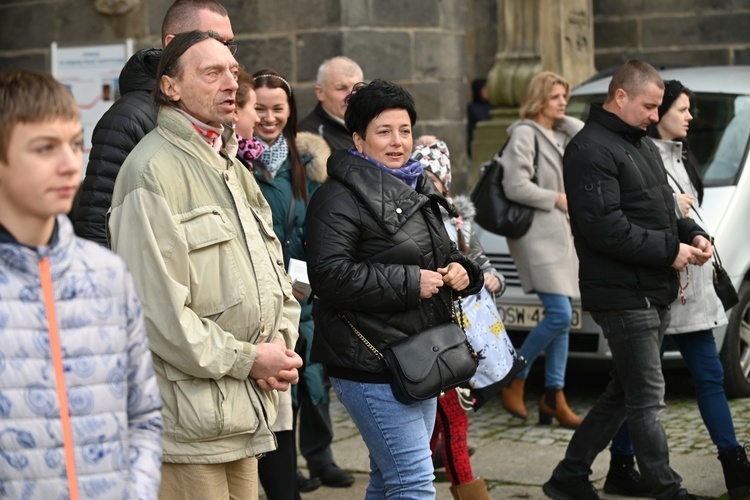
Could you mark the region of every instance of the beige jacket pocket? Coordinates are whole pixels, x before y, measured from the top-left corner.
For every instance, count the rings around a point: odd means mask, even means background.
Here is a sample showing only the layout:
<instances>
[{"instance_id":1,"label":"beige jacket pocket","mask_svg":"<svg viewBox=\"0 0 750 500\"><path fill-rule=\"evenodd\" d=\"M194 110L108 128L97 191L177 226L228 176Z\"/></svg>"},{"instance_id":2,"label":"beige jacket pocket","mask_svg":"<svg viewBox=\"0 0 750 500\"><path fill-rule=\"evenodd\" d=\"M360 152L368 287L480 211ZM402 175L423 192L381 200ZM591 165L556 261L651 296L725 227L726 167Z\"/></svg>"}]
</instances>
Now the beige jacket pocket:
<instances>
[{"instance_id":1,"label":"beige jacket pocket","mask_svg":"<svg viewBox=\"0 0 750 500\"><path fill-rule=\"evenodd\" d=\"M217 382L212 379L199 379L186 374L169 364L165 363L165 373L167 378L171 383L176 403L176 421L173 429L175 440L179 442L188 442L214 439L219 436L222 428L221 403L222 397Z\"/></svg>"},{"instance_id":2,"label":"beige jacket pocket","mask_svg":"<svg viewBox=\"0 0 750 500\"><path fill-rule=\"evenodd\" d=\"M261 411L259 398L255 395L255 390L249 380L240 380L230 377L225 377L217 381L222 395L222 402L221 407L223 423L221 435L225 437L250 432L255 432L258 426L258 412Z\"/></svg>"},{"instance_id":3,"label":"beige jacket pocket","mask_svg":"<svg viewBox=\"0 0 750 500\"><path fill-rule=\"evenodd\" d=\"M242 249L235 229L218 208L203 207L184 217L181 223L187 245L189 264L189 306L198 316L207 317L218 314L241 302L245 297L244 281L237 279L239 269L235 254Z\"/></svg>"}]
</instances>

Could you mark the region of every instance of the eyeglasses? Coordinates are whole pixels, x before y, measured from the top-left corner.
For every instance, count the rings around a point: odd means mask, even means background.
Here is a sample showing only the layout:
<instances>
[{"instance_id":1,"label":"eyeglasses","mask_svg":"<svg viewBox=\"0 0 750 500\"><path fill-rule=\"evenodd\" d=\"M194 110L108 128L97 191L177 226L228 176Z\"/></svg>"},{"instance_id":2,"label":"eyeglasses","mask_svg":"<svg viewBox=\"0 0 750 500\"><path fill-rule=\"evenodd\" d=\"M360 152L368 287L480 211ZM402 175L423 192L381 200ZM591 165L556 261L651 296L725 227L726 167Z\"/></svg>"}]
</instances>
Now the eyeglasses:
<instances>
[{"instance_id":1,"label":"eyeglasses","mask_svg":"<svg viewBox=\"0 0 750 500\"><path fill-rule=\"evenodd\" d=\"M228 48L233 56L236 54L239 45L238 42L234 41L230 41L228 42L220 42L222 43Z\"/></svg>"}]
</instances>

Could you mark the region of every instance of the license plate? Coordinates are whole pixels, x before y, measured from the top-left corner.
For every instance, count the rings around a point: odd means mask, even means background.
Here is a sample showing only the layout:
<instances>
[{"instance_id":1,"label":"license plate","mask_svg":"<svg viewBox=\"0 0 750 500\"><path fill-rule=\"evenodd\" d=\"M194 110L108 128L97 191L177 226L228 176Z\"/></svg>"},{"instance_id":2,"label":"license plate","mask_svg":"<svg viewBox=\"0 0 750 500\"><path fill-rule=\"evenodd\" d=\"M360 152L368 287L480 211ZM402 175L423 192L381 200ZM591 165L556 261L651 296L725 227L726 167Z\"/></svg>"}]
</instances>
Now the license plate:
<instances>
[{"instance_id":1,"label":"license plate","mask_svg":"<svg viewBox=\"0 0 750 500\"><path fill-rule=\"evenodd\" d=\"M513 329L513 327L521 327L531 329L537 325L544 317L544 307L533 306L511 305L505 304L497 307L506 329ZM580 308L574 307L572 311L572 315L571 330L578 330L582 328L582 312Z\"/></svg>"}]
</instances>

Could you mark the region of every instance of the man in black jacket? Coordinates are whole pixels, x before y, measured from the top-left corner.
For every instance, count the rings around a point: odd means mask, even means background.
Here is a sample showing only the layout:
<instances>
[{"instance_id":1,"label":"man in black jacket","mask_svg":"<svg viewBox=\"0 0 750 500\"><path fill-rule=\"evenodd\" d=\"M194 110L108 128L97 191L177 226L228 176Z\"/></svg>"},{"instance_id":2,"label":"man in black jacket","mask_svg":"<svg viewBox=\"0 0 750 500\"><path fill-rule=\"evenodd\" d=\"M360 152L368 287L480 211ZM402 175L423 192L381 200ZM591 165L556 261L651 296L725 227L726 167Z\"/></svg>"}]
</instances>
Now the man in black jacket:
<instances>
[{"instance_id":1,"label":"man in black jacket","mask_svg":"<svg viewBox=\"0 0 750 500\"><path fill-rule=\"evenodd\" d=\"M318 70L315 91L318 102L316 106L299 124L299 130L318 134L327 142L332 151L352 148L354 144L351 134L344 124L344 116L347 106L346 99L355 85L363 80L362 70L356 62L344 56L339 56L323 61ZM349 486L354 483L354 477L335 464L331 447L334 435L330 415L327 388L323 398L315 399L308 388L307 379L301 378L298 392L299 408L299 449L306 461L311 474L311 480L307 481L299 471L298 476L302 492L312 487L309 482L319 478L323 485L337 487ZM307 367L317 364L306 360Z\"/></svg>"},{"instance_id":2,"label":"man in black jacket","mask_svg":"<svg viewBox=\"0 0 750 500\"><path fill-rule=\"evenodd\" d=\"M343 56L339 56L324 61L318 69L315 91L318 102L316 106L299 124L299 130L318 134L326 140L332 151L352 148L354 144L351 134L344 124L344 116L347 106L347 98L355 84L363 81L363 73L359 65L351 59Z\"/></svg>"},{"instance_id":3,"label":"man in black jacket","mask_svg":"<svg viewBox=\"0 0 750 500\"><path fill-rule=\"evenodd\" d=\"M580 263L579 277L582 305L601 327L612 352L613 366L609 384L571 439L565 456L542 489L553 499L598 499L598 495L588 479L592 463L627 417L640 471L653 496L659 499L693 498L681 486L681 477L670 468L666 436L659 417L664 408L664 380L661 370L660 345L669 320L669 306L677 296L679 283L677 273L689 264L704 264L714 253L707 236L691 219L677 219L672 193L658 151L646 137L646 126L658 120L658 107L662 100L664 85L657 71L644 61L629 61L613 75L604 106L592 105L587 124L567 147L564 158L564 178L573 234Z\"/></svg>"},{"instance_id":4,"label":"man in black jacket","mask_svg":"<svg viewBox=\"0 0 750 500\"><path fill-rule=\"evenodd\" d=\"M105 216L110 207L115 181L120 168L128 154L143 137L156 127L157 112L151 101L151 93L156 85L156 73L163 49L147 48L139 51L130 58L120 74L119 83L121 96L100 119L93 132L91 151L85 177L70 216L77 235L107 246ZM236 45L233 41L234 36L228 14L224 7L215 0L176 0L167 11L162 26L162 47L166 46L177 34L193 30L215 31L234 53Z\"/></svg>"}]
</instances>

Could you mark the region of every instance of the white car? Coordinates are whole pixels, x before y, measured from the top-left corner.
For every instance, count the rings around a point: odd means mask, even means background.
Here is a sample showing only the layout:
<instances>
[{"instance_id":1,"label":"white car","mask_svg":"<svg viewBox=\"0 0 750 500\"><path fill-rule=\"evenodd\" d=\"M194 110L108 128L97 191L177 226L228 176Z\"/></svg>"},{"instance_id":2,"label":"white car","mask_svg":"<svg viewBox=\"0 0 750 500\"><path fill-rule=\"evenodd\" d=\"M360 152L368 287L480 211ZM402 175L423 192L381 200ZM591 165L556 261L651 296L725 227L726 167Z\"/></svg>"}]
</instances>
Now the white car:
<instances>
[{"instance_id":1,"label":"white car","mask_svg":"<svg viewBox=\"0 0 750 500\"><path fill-rule=\"evenodd\" d=\"M750 131L750 66L716 66L661 70L664 80L677 79L697 95L692 100L693 118L687 140L703 177L705 191L701 215L715 241L724 266L738 291L740 303L728 312L729 324L713 330L725 372L725 387L729 397L750 397L750 160L748 150ZM517 345L544 315L543 307L535 294L527 295L521 290L517 272L509 253L505 238L477 228L477 233L487 254L497 269L506 276L508 287L506 293L498 299L498 306L511 337ZM579 301L575 301L569 348L569 359L611 360L611 353L601 331L588 313L582 311ZM607 75L585 83L573 90L567 113L585 120L591 103L604 101L610 79ZM666 362L679 359L679 352L667 340L665 358Z\"/></svg>"}]
</instances>

